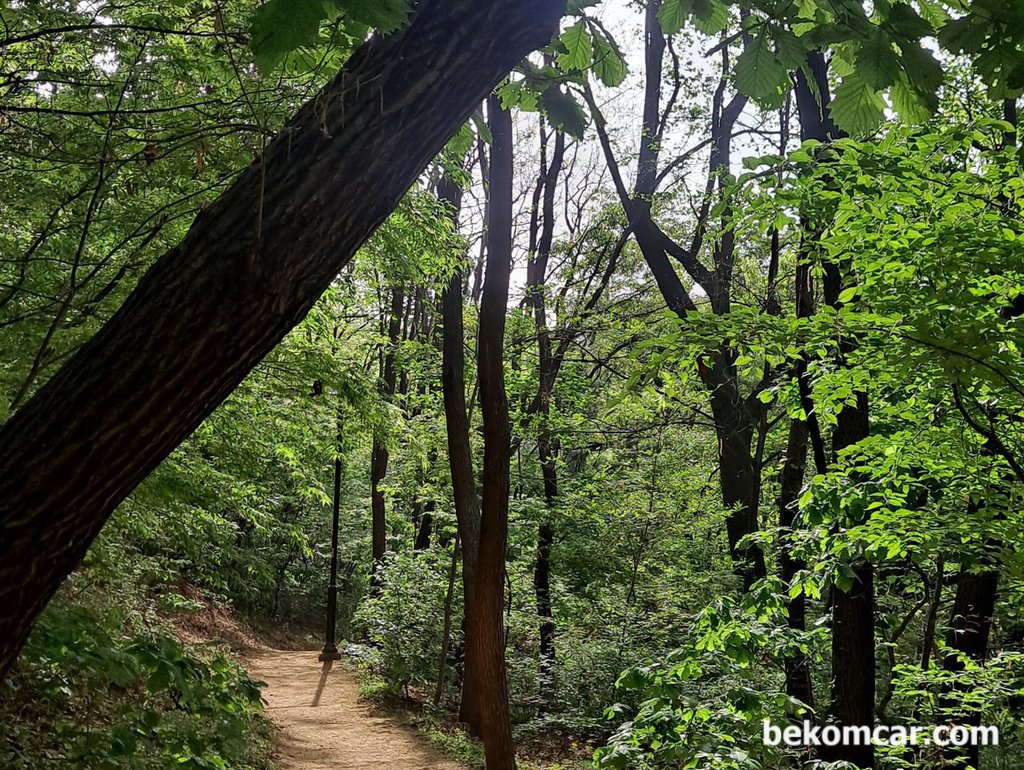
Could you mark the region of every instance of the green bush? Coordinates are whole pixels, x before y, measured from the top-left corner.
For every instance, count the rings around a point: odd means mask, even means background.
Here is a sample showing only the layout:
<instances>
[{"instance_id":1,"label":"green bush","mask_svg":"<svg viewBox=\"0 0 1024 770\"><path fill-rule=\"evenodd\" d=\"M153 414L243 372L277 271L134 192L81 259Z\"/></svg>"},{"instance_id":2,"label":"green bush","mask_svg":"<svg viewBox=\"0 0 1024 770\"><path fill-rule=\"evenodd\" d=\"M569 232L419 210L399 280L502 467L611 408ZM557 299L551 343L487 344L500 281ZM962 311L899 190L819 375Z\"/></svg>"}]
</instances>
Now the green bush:
<instances>
[{"instance_id":1,"label":"green bush","mask_svg":"<svg viewBox=\"0 0 1024 770\"><path fill-rule=\"evenodd\" d=\"M390 693L408 692L410 687L432 688L436 685L439 658L444 626L444 606L448 585L449 554L440 549L411 553L389 553L380 569L381 586L360 605L355 621L356 627L365 629L366 639L375 651L363 658L362 667L380 677ZM451 650L459 643L461 607L454 607L453 613ZM457 584L454 600L459 600L459 588Z\"/></svg>"},{"instance_id":2,"label":"green bush","mask_svg":"<svg viewBox=\"0 0 1024 770\"><path fill-rule=\"evenodd\" d=\"M41 770L75 768L86 770L161 770L172 767L194 770L261 770L269 767L268 725L260 717L262 706L259 687L227 654L213 646L184 644L145 613L145 603L128 593L113 591L105 595L92 588L77 592L81 579L73 579L41 616L13 674L5 681L0 698L0 718L6 729L0 748L0 765L11 770Z\"/></svg>"}]
</instances>

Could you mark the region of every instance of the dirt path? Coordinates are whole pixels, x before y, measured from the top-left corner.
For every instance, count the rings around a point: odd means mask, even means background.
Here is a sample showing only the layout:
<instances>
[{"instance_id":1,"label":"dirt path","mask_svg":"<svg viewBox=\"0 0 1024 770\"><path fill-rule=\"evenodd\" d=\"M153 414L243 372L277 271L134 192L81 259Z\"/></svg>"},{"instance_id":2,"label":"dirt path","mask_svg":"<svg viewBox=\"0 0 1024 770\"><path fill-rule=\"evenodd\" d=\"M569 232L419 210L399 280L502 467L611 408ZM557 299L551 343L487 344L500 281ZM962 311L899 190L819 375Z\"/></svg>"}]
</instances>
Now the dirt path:
<instances>
[{"instance_id":1,"label":"dirt path","mask_svg":"<svg viewBox=\"0 0 1024 770\"><path fill-rule=\"evenodd\" d=\"M465 770L460 766L448 761L408 727L391 718L373 713L372 709L358 701L357 687L353 674L341 665L320 664L316 652L270 651L253 652L249 657L247 666L252 676L269 684L264 690L270 717L279 728L279 760L282 770L344 770L357 768L399 770Z\"/></svg>"}]
</instances>

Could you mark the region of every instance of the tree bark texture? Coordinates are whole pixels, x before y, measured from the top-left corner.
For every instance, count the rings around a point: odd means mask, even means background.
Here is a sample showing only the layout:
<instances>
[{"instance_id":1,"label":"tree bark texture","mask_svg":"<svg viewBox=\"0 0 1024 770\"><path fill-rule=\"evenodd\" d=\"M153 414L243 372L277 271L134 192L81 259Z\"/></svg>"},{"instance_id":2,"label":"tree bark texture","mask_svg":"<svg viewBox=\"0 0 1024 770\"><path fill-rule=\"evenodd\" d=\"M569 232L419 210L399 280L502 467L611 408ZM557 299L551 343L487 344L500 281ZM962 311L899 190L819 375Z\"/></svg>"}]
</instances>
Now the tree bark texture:
<instances>
[{"instance_id":1,"label":"tree bark texture","mask_svg":"<svg viewBox=\"0 0 1024 770\"><path fill-rule=\"evenodd\" d=\"M156 262L119 310L0 430L0 677L9 669L38 615L62 581L79 562L114 508L231 393L248 372L301 320L338 273L395 206L426 165L496 83L529 52L551 40L566 4L560 0L421 0L409 24L391 36L375 36L355 52L340 73L288 123L259 160L197 218L183 242Z\"/></svg>"},{"instance_id":2,"label":"tree bark texture","mask_svg":"<svg viewBox=\"0 0 1024 770\"><path fill-rule=\"evenodd\" d=\"M467 646L473 648L476 671L477 703L480 714L480 728L488 770L516 770L506 677L503 609L510 481L510 431L508 403L504 380L504 334L511 268L512 212L512 127L510 113L502 108L499 98L492 96L488 102L488 115L493 138L490 168L490 204L487 236L487 258L480 309L477 363L484 444L480 530L475 600L467 612Z\"/></svg>"},{"instance_id":3,"label":"tree bark texture","mask_svg":"<svg viewBox=\"0 0 1024 770\"><path fill-rule=\"evenodd\" d=\"M465 380L465 349L463 280L466 269L453 273L442 294L442 386L453 497L459 535L462 543L462 570L465 614L468 618L474 605L480 533L480 502L477 494L470 439ZM472 735L479 736L480 721L477 697L475 649L466 644L459 719ZM438 186L438 196L449 208L454 224L458 221L462 192L458 185L448 177L443 177Z\"/></svg>"},{"instance_id":4,"label":"tree bark texture","mask_svg":"<svg viewBox=\"0 0 1024 770\"><path fill-rule=\"evenodd\" d=\"M550 416L558 367L553 350L547 316L546 279L553 241L555 198L558 179L561 172L565 148L565 134L556 132L550 163L542 166L538 187L541 193L541 208L533 212L531 234L540 230L527 267L527 291L528 301L533 310L538 349L538 418L537 443L542 475L546 514L538 529L537 547L534 568L534 589L539 625L539 667L542 704L553 691L555 648L554 644L555 626L552 611L550 579L551 571L551 550L554 539L552 514L558 502L557 443L550 426ZM542 164L546 163L546 144L542 127Z\"/></svg>"}]
</instances>

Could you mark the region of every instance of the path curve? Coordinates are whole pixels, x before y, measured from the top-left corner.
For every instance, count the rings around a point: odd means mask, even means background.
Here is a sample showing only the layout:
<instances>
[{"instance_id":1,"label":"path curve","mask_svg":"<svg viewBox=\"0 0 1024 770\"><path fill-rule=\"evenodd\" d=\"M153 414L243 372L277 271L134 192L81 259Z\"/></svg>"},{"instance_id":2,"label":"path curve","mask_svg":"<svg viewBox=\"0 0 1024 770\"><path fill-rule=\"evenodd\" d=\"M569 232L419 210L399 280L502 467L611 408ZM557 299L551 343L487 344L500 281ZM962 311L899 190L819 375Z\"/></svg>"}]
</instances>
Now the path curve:
<instances>
[{"instance_id":1,"label":"path curve","mask_svg":"<svg viewBox=\"0 0 1024 770\"><path fill-rule=\"evenodd\" d=\"M279 765L284 770L353 770L357 768L399 770L466 770L461 766L447 760L413 731L393 718L375 713L370 707L358 701L358 689L353 674L338 662L333 665L318 663L316 652L267 650L254 652L247 658L247 667L252 676L267 683L263 695L268 704L268 714L278 728Z\"/></svg>"}]
</instances>

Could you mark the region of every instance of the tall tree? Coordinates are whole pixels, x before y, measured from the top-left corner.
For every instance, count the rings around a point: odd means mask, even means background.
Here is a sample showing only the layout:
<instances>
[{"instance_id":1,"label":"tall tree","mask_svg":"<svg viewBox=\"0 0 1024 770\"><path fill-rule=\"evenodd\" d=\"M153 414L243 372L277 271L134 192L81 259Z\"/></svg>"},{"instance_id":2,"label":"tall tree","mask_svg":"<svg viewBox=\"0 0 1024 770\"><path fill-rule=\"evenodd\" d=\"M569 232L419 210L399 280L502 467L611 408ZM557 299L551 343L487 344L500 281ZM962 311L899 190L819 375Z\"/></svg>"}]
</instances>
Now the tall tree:
<instances>
[{"instance_id":1,"label":"tall tree","mask_svg":"<svg viewBox=\"0 0 1024 770\"><path fill-rule=\"evenodd\" d=\"M76 566L114 508L206 417L305 314L363 242L387 216L425 166L495 83L527 53L550 40L566 5L557 0L423 0L405 27L391 36L374 36L354 53L340 73L291 120L258 161L198 217L183 242L156 262L113 318L0 429L0 676L7 673L37 616L63 579Z\"/></svg>"},{"instance_id":2,"label":"tall tree","mask_svg":"<svg viewBox=\"0 0 1024 770\"><path fill-rule=\"evenodd\" d=\"M512 737L505 663L505 642L503 614L510 475L510 432L508 403L504 379L504 335L512 260L513 151L511 114L502 107L500 98L492 95L488 101L489 128L493 137L489 178L490 205L487 232L487 258L480 309L477 361L484 444L480 530L474 603L467 610L467 645L473 647L481 737L484 743L488 770L515 770L516 764Z\"/></svg>"},{"instance_id":3,"label":"tall tree","mask_svg":"<svg viewBox=\"0 0 1024 770\"><path fill-rule=\"evenodd\" d=\"M682 319L699 310L672 262L678 262L685 274L710 298L711 312L722 316L730 311L736 241L729 226L713 245L710 270L701 257L715 190L721 191L730 168L731 146L735 124L749 99L738 92L726 101L727 71L727 46L723 46L723 75L713 97L709 142L710 149L704 197L689 245L678 244L656 223L652 204L662 177L659 167L662 143L679 88L663 106L662 87L665 54L668 42L659 20L660 0L650 0L645 6L645 92L636 177L632 192L626 187L600 112L592 95L588 96L603 150L617 192L641 252L669 309ZM744 396L735 362L738 356L731 346L723 344L709 352L710 365L699 364L699 377L707 390L716 431L720 468L719 479L723 504L729 512L726 523L728 544L736 569L746 587L766 574L763 552L755 544L741 549L740 540L758 530L760 472L752 441L765 407L756 396L763 384Z\"/></svg>"},{"instance_id":4,"label":"tall tree","mask_svg":"<svg viewBox=\"0 0 1024 770\"><path fill-rule=\"evenodd\" d=\"M465 346L463 285L466 267L453 272L442 294L442 385L449 460L454 505L463 554L462 565L465 614L468 618L476 601L477 570L480 536L480 501L477 493L469 431L465 378ZM466 724L471 734L480 735L479 705L477 697L475 647L467 644L459 716L459 721ZM458 184L446 174L438 184L438 198L448 206L454 223L456 223L463 193Z\"/></svg>"},{"instance_id":5,"label":"tall tree","mask_svg":"<svg viewBox=\"0 0 1024 770\"><path fill-rule=\"evenodd\" d=\"M380 580L379 568L383 561L387 547L386 501L382 485L389 464L389 452L385 439L375 431L371 455L371 504L372 520L371 525L372 555L371 578L375 585ZM395 395L397 378L396 355L400 340L402 316L405 305L405 296L402 288L396 287L391 292L391 301L386 323L387 339L386 346L381 354L379 368L380 379L379 390L386 401Z\"/></svg>"},{"instance_id":6,"label":"tall tree","mask_svg":"<svg viewBox=\"0 0 1024 770\"><path fill-rule=\"evenodd\" d=\"M874 725L875 687L875 607L873 566L861 557L852 565L853 575L851 588L847 592L834 587L830 596L832 608L832 712L839 725L870 726ZM797 71L795 89L802 140L832 141L845 135L832 121L829 110L830 96L827 61L821 51L808 53L806 67ZM833 461L837 452L867 437L869 430L867 394L858 390L855 405L847 405L839 412L832 439ZM825 748L823 755L832 761L845 760L863 768L874 767L874 747L867 743L863 745L845 745ZM827 304L838 309L843 285L842 265L828 260L823 266L823 300ZM815 249L816 232L805 225L802 263ZM823 472L821 439L812 432L819 472ZM852 351L852 343L845 338L840 344L840 356L844 358Z\"/></svg>"},{"instance_id":7,"label":"tall tree","mask_svg":"<svg viewBox=\"0 0 1024 770\"><path fill-rule=\"evenodd\" d=\"M534 585L539 626L539 644L541 684L542 694L551 691L555 655L554 642L555 626L552 614L550 579L550 556L555 533L551 519L558 497L557 446L550 424L554 388L558 365L552 343L547 314L546 281L554 234L554 214L556 190L565 152L565 137L563 132L556 130L550 164L547 160L547 133L541 124L541 170L535 190L536 199L531 213L530 244L530 257L527 267L527 302L533 309L538 351L538 390L537 394L538 416L537 445L542 474L546 518L539 524L534 572Z\"/></svg>"}]
</instances>

